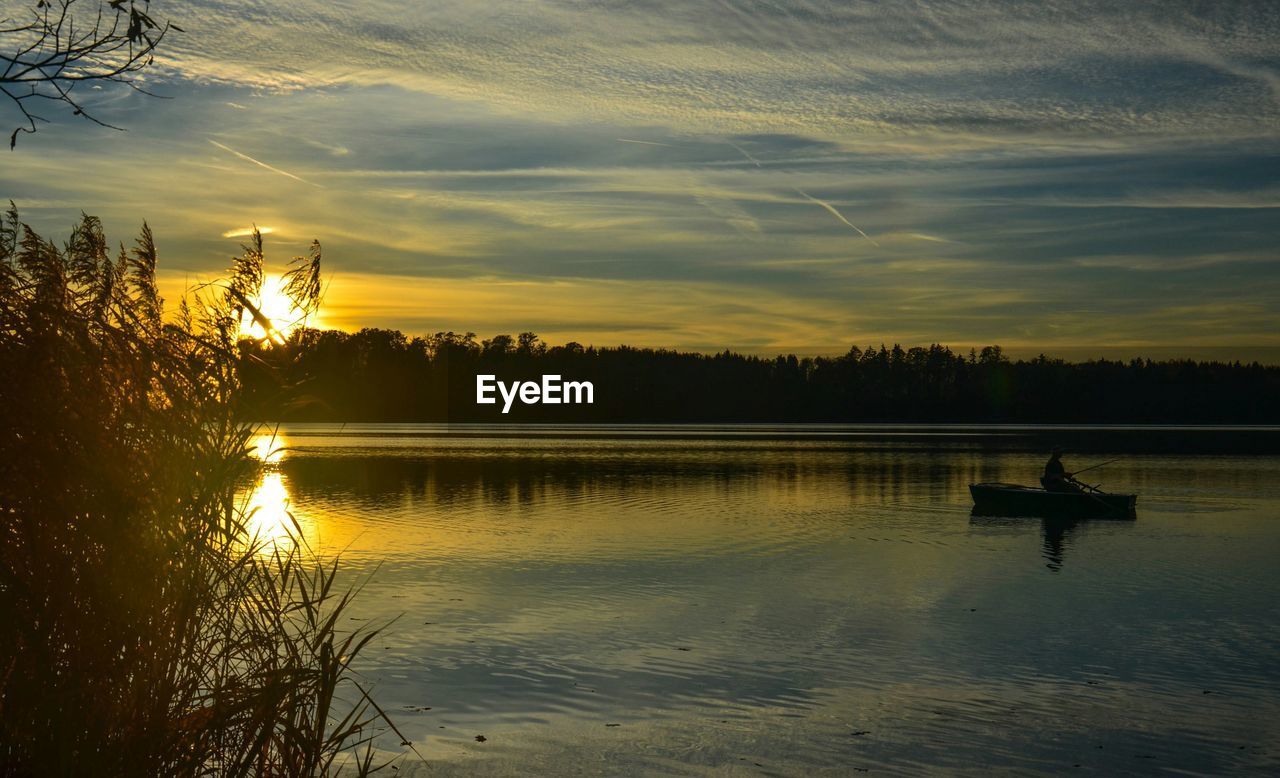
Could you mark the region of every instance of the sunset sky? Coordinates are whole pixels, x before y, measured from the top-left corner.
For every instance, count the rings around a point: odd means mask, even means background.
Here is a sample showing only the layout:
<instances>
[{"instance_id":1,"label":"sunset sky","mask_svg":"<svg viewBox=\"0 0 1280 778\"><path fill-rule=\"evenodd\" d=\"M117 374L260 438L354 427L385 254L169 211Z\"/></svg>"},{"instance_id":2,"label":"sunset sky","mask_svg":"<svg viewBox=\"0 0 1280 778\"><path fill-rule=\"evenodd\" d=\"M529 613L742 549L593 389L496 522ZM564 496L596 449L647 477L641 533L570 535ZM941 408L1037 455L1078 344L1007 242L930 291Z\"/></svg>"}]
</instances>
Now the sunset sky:
<instances>
[{"instance_id":1,"label":"sunset sky","mask_svg":"<svg viewBox=\"0 0 1280 778\"><path fill-rule=\"evenodd\" d=\"M218 275L252 223L268 229L268 255L281 264L319 238L331 278L323 324L348 329L381 325L419 334L452 329L481 335L534 330L549 341L831 354L869 343L1003 345L1016 353L1222 356L1280 362L1280 7L1279 3L945 2L855 3L724 0L329 2L310 0L211 2L153 2L154 12L182 25L146 84L168 100L107 88L89 100L119 133L49 110L53 123L0 157L0 197L14 199L27 222L62 237L81 210L104 217L110 238L129 241L144 218L156 231L166 292ZM6 137L18 120L10 105L0 105ZM0 18L23 4L0 0Z\"/></svg>"}]
</instances>

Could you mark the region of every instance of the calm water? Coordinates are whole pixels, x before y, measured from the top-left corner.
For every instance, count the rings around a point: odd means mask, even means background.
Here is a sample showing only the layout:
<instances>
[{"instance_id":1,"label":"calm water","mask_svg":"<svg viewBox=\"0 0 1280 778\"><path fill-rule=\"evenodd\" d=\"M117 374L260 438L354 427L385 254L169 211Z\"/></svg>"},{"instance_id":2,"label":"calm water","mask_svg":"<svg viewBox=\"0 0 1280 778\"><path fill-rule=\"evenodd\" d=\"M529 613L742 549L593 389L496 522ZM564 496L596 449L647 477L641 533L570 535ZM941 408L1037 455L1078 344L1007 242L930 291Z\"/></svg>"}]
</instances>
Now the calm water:
<instances>
[{"instance_id":1,"label":"calm water","mask_svg":"<svg viewBox=\"0 0 1280 778\"><path fill-rule=\"evenodd\" d=\"M762 435L723 430L715 437L599 429L589 436L553 429L531 436L491 427L441 437L442 427L291 427L254 497L262 532L274 532L287 501L315 544L343 552L352 573L373 573L350 626L399 617L359 665L386 708L432 766L401 762L398 775L501 774L923 774L985 771L1222 774L1280 774L1280 457L1133 455L1096 473L1106 488L1140 493L1138 520L1047 524L1037 519L971 519L966 485L976 481L1035 481L1044 456L1005 448L1006 441L939 434ZM1068 455L1068 467L1109 456Z\"/></svg>"}]
</instances>

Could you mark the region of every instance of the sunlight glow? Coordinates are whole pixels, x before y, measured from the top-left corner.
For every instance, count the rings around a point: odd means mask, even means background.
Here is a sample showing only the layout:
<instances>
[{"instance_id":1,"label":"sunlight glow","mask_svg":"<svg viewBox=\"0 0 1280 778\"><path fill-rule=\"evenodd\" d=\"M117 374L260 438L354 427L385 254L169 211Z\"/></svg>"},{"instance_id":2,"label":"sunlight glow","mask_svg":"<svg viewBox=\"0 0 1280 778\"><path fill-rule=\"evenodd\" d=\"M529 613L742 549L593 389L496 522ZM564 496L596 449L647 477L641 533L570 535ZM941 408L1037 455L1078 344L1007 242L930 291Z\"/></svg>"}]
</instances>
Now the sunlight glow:
<instances>
[{"instance_id":1,"label":"sunlight glow","mask_svg":"<svg viewBox=\"0 0 1280 778\"><path fill-rule=\"evenodd\" d=\"M269 551L279 543L293 543L298 532L290 512L290 497L281 473L277 471L269 471L264 473L249 499L246 527L250 539L263 544L264 551Z\"/></svg>"},{"instance_id":2,"label":"sunlight glow","mask_svg":"<svg viewBox=\"0 0 1280 778\"><path fill-rule=\"evenodd\" d=\"M227 238L247 237L252 235L255 229L253 226L230 229L222 233L222 237ZM258 234L265 235L273 233L274 229L270 227L257 227Z\"/></svg>"},{"instance_id":3,"label":"sunlight glow","mask_svg":"<svg viewBox=\"0 0 1280 778\"><path fill-rule=\"evenodd\" d=\"M259 545L262 553L270 554L278 548L288 550L300 541L307 542L305 536L313 530L312 521L294 511L288 487L279 466L286 456L288 443L284 436L268 429L250 440L250 455L263 463L263 471L253 489L245 494L246 526L248 538Z\"/></svg>"},{"instance_id":4,"label":"sunlight glow","mask_svg":"<svg viewBox=\"0 0 1280 778\"><path fill-rule=\"evenodd\" d=\"M251 456L267 465L277 465L283 460L288 443L282 434L267 431L254 437L251 442Z\"/></svg>"},{"instance_id":5,"label":"sunlight glow","mask_svg":"<svg viewBox=\"0 0 1280 778\"><path fill-rule=\"evenodd\" d=\"M255 303L262 314L269 320L277 332L272 334L281 338L286 337L303 324L304 315L296 306L285 291L285 283L282 276L269 275L264 280L259 297ZM255 320L252 314L247 311L241 317L240 336L262 340L269 335L261 324Z\"/></svg>"}]
</instances>

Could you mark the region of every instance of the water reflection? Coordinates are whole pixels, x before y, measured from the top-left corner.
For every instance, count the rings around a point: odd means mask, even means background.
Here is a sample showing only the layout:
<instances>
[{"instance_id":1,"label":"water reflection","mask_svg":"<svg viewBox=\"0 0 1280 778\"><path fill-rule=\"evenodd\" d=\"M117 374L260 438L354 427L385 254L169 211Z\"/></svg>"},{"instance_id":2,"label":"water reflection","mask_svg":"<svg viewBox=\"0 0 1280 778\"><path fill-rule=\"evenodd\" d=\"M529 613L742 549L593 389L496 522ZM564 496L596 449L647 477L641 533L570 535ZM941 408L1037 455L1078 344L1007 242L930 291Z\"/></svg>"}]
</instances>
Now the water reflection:
<instances>
[{"instance_id":1,"label":"water reflection","mask_svg":"<svg viewBox=\"0 0 1280 778\"><path fill-rule=\"evenodd\" d=\"M286 550L300 541L306 542L312 524L306 515L295 510L281 465L285 461L288 448L286 439L275 430L256 435L251 441L250 454L263 464L256 484L241 497L245 508L247 534L252 542L260 546L262 553L271 553L278 549Z\"/></svg>"},{"instance_id":2,"label":"water reflection","mask_svg":"<svg viewBox=\"0 0 1280 778\"><path fill-rule=\"evenodd\" d=\"M1057 518L1042 518L1043 554L1047 568L1056 572L1061 570L1066 549L1070 542L1069 535L1079 522L1078 520Z\"/></svg>"},{"instance_id":3,"label":"water reflection","mask_svg":"<svg viewBox=\"0 0 1280 778\"><path fill-rule=\"evenodd\" d=\"M1018 535L1038 531L1041 541L1037 550L1047 569L1057 572L1062 569L1068 550L1073 546L1073 535L1082 521L1076 519L994 516L975 513L970 515L970 526L989 534Z\"/></svg>"},{"instance_id":4,"label":"water reflection","mask_svg":"<svg viewBox=\"0 0 1280 778\"><path fill-rule=\"evenodd\" d=\"M287 540L291 542L296 531L290 509L290 496L279 471L264 471L249 497L248 501L246 529L250 538L256 542L263 544L264 549L275 547L279 542Z\"/></svg>"},{"instance_id":5,"label":"water reflection","mask_svg":"<svg viewBox=\"0 0 1280 778\"><path fill-rule=\"evenodd\" d=\"M258 491L324 529L327 550L343 550L353 578L381 563L351 622L401 618L369 651L366 672L406 735L433 761L430 769L404 763L397 774L564 774L566 765L595 765L630 774L725 774L758 764L774 774L961 771L979 764L1018 774L1052 773L1075 763L1102 775L1128 771L1140 756L1205 775L1278 768L1272 728L1280 686L1270 648L1280 640L1273 604L1279 596L1275 461L1130 459L1108 475L1144 495L1142 522L1067 522L969 518L968 482L1033 480L1043 457L960 446L948 450L809 442L417 438L399 433L384 439L289 437L301 446L271 464Z\"/></svg>"},{"instance_id":6,"label":"water reflection","mask_svg":"<svg viewBox=\"0 0 1280 778\"><path fill-rule=\"evenodd\" d=\"M273 429L261 432L253 437L250 443L250 452L253 457L268 466L275 466L282 462L288 449L288 442L284 435L277 430Z\"/></svg>"}]
</instances>

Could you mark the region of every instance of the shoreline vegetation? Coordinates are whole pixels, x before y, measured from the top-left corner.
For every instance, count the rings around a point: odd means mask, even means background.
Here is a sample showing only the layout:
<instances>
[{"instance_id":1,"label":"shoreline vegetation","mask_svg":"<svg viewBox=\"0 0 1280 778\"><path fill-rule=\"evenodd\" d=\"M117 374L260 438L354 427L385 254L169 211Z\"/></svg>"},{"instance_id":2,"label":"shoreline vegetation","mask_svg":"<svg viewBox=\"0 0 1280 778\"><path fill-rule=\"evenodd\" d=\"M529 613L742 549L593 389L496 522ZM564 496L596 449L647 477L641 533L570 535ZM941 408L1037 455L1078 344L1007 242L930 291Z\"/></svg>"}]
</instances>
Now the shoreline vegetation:
<instances>
[{"instance_id":1,"label":"shoreline vegetation","mask_svg":"<svg viewBox=\"0 0 1280 778\"><path fill-rule=\"evenodd\" d=\"M1280 424L1280 366L1256 363L1152 360L1070 362L1044 357L1011 361L997 345L959 354L938 343L927 348L853 347L842 357L752 356L729 352L706 354L624 346L547 345L531 332L477 340L475 334L447 332L414 338L396 330L366 328L355 333L299 328L282 343L242 343L242 365L267 363L289 380L303 385L310 402L278 417L283 420L337 422L778 423L1143 424ZM592 405L514 405L503 415L501 406L476 404L476 375L494 375L502 381L540 381L545 374L594 385ZM264 377L246 374L247 398L271 397L276 386Z\"/></svg>"},{"instance_id":2,"label":"shoreline vegetation","mask_svg":"<svg viewBox=\"0 0 1280 778\"><path fill-rule=\"evenodd\" d=\"M396 730L350 668L377 629L347 629L343 616L357 592L336 587L338 560L318 558L300 539L271 543L254 536L252 511L239 496L263 466L253 455L255 426L241 417L244 367L236 351L241 316L262 316L251 302L263 281L263 254L259 237L235 261L228 279L185 298L168 321L155 285L156 249L147 226L133 246L112 253L99 221L85 215L61 247L25 227L12 207L0 220L0 602L0 775L256 775L295 776L371 772L397 757L375 749L374 738ZM319 302L319 249L294 261L285 287L298 309L311 312ZM287 382L278 381L270 402L283 404L294 394Z\"/></svg>"}]
</instances>

